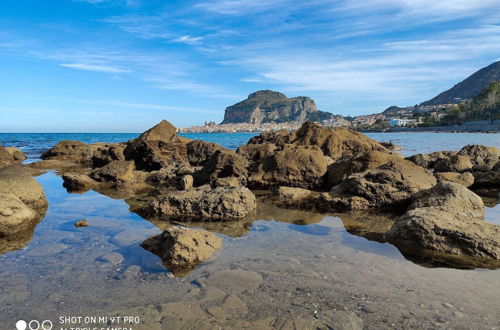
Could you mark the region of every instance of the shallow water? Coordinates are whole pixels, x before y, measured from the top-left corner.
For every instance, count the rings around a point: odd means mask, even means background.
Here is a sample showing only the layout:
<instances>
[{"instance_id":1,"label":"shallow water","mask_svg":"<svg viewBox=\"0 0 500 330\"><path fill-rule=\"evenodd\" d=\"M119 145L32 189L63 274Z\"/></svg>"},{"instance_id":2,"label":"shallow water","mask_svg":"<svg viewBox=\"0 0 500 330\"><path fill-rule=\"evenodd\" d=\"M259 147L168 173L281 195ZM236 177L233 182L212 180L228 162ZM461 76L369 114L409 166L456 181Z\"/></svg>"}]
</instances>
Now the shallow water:
<instances>
[{"instance_id":1,"label":"shallow water","mask_svg":"<svg viewBox=\"0 0 500 330\"><path fill-rule=\"evenodd\" d=\"M162 222L150 222L131 212L126 202L91 191L81 194L68 194L62 186L62 179L53 171L35 178L43 185L49 202L47 216L36 227L33 236L20 238L15 250L8 252L12 242L0 241L0 297L0 329L12 329L17 320L51 320L58 328L90 323L59 323L59 316L100 316L125 315L141 317L142 326L128 325L134 329L221 328L262 328L266 325L287 328L294 322L299 329L319 323L343 327L359 325L359 318L367 329L422 328L493 329L500 324L500 270L462 270L446 268L427 268L405 259L395 247L363 238L363 223L371 219L319 214L296 210L284 210L260 202L257 219L228 223L186 224L217 232L224 240L224 247L212 261L198 266L183 277L173 277L161 264L159 258L141 248L139 243L158 232L167 224ZM499 146L497 135L475 134L452 134L453 141L448 141L448 134L418 133L419 141L404 132L371 136L380 140L390 140L409 149L412 138L415 145L426 145L415 152L457 149L468 143L480 143ZM486 208L486 220L500 225L500 207ZM120 253L125 260L116 266L100 258L114 252ZM87 217L90 227L74 228L73 223ZM379 221L371 231L383 231L390 222ZM437 147L429 147L423 141L431 138ZM225 140L228 147L231 137L218 136L219 142ZM246 142L250 135L238 135L238 141Z\"/></svg>"}]
</instances>

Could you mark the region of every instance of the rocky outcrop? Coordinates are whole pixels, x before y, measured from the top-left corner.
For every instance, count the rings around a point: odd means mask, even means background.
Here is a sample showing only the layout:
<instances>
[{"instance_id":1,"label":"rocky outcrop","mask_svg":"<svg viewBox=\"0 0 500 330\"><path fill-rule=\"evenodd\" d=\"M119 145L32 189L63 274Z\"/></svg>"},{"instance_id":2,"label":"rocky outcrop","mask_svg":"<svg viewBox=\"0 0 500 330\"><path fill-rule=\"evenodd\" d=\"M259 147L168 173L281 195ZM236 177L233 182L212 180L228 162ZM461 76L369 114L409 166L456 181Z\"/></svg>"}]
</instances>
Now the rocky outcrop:
<instances>
[{"instance_id":1,"label":"rocky outcrop","mask_svg":"<svg viewBox=\"0 0 500 330\"><path fill-rule=\"evenodd\" d=\"M490 147L482 145L467 145L460 150L457 154L468 157L474 166L474 170L485 171L490 171L495 165L499 160L500 155L500 151L495 147Z\"/></svg>"},{"instance_id":2,"label":"rocky outcrop","mask_svg":"<svg viewBox=\"0 0 500 330\"><path fill-rule=\"evenodd\" d=\"M12 157L15 161L24 161L26 158L25 154L19 149L15 147L5 147L5 149Z\"/></svg>"},{"instance_id":3,"label":"rocky outcrop","mask_svg":"<svg viewBox=\"0 0 500 330\"><path fill-rule=\"evenodd\" d=\"M473 174L469 172L462 173L450 172L438 172L433 174L435 175L435 176L439 182L444 181L452 182L464 185L465 187L469 187L473 185L475 180Z\"/></svg>"},{"instance_id":4,"label":"rocky outcrop","mask_svg":"<svg viewBox=\"0 0 500 330\"><path fill-rule=\"evenodd\" d=\"M106 165L91 172L90 177L96 181L103 182L115 182L120 183L134 181L134 161L112 161Z\"/></svg>"},{"instance_id":5,"label":"rocky outcrop","mask_svg":"<svg viewBox=\"0 0 500 330\"><path fill-rule=\"evenodd\" d=\"M244 187L220 187L212 188L208 185L182 191L170 191L162 192L154 196L152 200L144 206L140 206L136 211L140 214L146 217L159 217L163 219L188 220L217 220L224 221L240 219L245 217L251 213L256 209L256 199L252 192Z\"/></svg>"},{"instance_id":6,"label":"rocky outcrop","mask_svg":"<svg viewBox=\"0 0 500 330\"><path fill-rule=\"evenodd\" d=\"M228 149L223 148L219 145L215 143L211 143L200 140L195 140L186 144L187 150L187 154L189 163L194 166L202 166L218 151L224 150L229 151Z\"/></svg>"},{"instance_id":7,"label":"rocky outcrop","mask_svg":"<svg viewBox=\"0 0 500 330\"><path fill-rule=\"evenodd\" d=\"M436 161L439 159L444 158L448 158L451 156L456 155L456 152L452 151L442 151L440 152L435 152L427 154L416 154L406 158L408 160L419 166L429 169L433 169Z\"/></svg>"},{"instance_id":8,"label":"rocky outcrop","mask_svg":"<svg viewBox=\"0 0 500 330\"><path fill-rule=\"evenodd\" d=\"M41 186L35 181L27 170L19 166L8 166L0 169L0 236L5 236L19 233L25 231L42 219L45 214L48 204L45 195Z\"/></svg>"},{"instance_id":9,"label":"rocky outcrop","mask_svg":"<svg viewBox=\"0 0 500 330\"><path fill-rule=\"evenodd\" d=\"M284 94L267 90L262 90L249 95L247 99L243 101L226 108L223 122L220 124L243 123L258 124L272 122L304 122L307 120L321 121L337 117L330 113L317 110L315 102L310 97L301 97L287 98Z\"/></svg>"},{"instance_id":10,"label":"rocky outcrop","mask_svg":"<svg viewBox=\"0 0 500 330\"><path fill-rule=\"evenodd\" d=\"M429 251L458 256L463 255L471 257L500 260L500 226L489 223L483 220L484 214L484 206L481 198L460 184L448 182L441 182L434 187L415 196L406 214L399 218L385 236L387 240L405 252L413 255L419 251Z\"/></svg>"},{"instance_id":11,"label":"rocky outcrop","mask_svg":"<svg viewBox=\"0 0 500 330\"><path fill-rule=\"evenodd\" d=\"M371 207L376 208L394 207L403 204L408 201L410 197L421 190L430 188L436 184L436 178L430 173L423 168L403 159L396 159L376 168L352 175L346 178L340 185L342 197L360 197L366 200Z\"/></svg>"},{"instance_id":12,"label":"rocky outcrop","mask_svg":"<svg viewBox=\"0 0 500 330\"><path fill-rule=\"evenodd\" d=\"M434 166L434 172L455 172L462 173L468 171L472 171L473 165L469 158L467 156L459 155L450 155L452 156L439 158L435 161Z\"/></svg>"},{"instance_id":13,"label":"rocky outcrop","mask_svg":"<svg viewBox=\"0 0 500 330\"><path fill-rule=\"evenodd\" d=\"M157 125L141 134L138 138L129 142L123 152L127 160L134 160L137 170L142 170L149 171L158 170L168 165L169 162L188 162L186 141L176 134L176 128L168 122L164 120Z\"/></svg>"},{"instance_id":14,"label":"rocky outcrop","mask_svg":"<svg viewBox=\"0 0 500 330\"><path fill-rule=\"evenodd\" d=\"M108 144L95 144L96 147L93 153L92 160L92 167L101 167L106 165L114 161L121 161L125 160L124 151L126 144L124 143L112 143Z\"/></svg>"},{"instance_id":15,"label":"rocky outcrop","mask_svg":"<svg viewBox=\"0 0 500 330\"><path fill-rule=\"evenodd\" d=\"M98 183L87 175L79 173L67 172L62 175L63 182L63 186L70 191L86 191L92 188Z\"/></svg>"},{"instance_id":16,"label":"rocky outcrop","mask_svg":"<svg viewBox=\"0 0 500 330\"><path fill-rule=\"evenodd\" d=\"M0 168L5 166L18 164L24 160L26 159L25 155L18 149L14 147L4 147L0 145Z\"/></svg>"},{"instance_id":17,"label":"rocky outcrop","mask_svg":"<svg viewBox=\"0 0 500 330\"><path fill-rule=\"evenodd\" d=\"M71 161L89 166L91 166L93 162L92 159L94 152L96 149L96 145L90 145L77 141L70 141L66 140L60 142L55 146L42 154L41 157L44 160L60 160Z\"/></svg>"},{"instance_id":18,"label":"rocky outcrop","mask_svg":"<svg viewBox=\"0 0 500 330\"><path fill-rule=\"evenodd\" d=\"M246 184L248 175L248 161L242 156L230 150L217 150L206 162L202 169L196 173L195 180L198 185L200 185L213 182L219 178L234 177L242 184Z\"/></svg>"},{"instance_id":19,"label":"rocky outcrop","mask_svg":"<svg viewBox=\"0 0 500 330\"><path fill-rule=\"evenodd\" d=\"M184 273L186 269L189 269L200 263L204 262L210 259L214 254L218 250L222 247L222 239L210 232L205 230L197 230L179 227L170 227L163 231L160 235L154 236L140 244L143 248L159 256L167 268L175 274L179 272Z\"/></svg>"},{"instance_id":20,"label":"rocky outcrop","mask_svg":"<svg viewBox=\"0 0 500 330\"><path fill-rule=\"evenodd\" d=\"M352 174L362 172L366 170L373 169L392 161L398 161L402 159L401 156L382 151L371 150L356 155L352 157L340 160L332 164L328 167L327 180L327 186L330 187L340 183Z\"/></svg>"},{"instance_id":21,"label":"rocky outcrop","mask_svg":"<svg viewBox=\"0 0 500 330\"><path fill-rule=\"evenodd\" d=\"M323 177L327 170L328 165L332 162L330 158L325 156L318 148L312 148L287 146L280 150L275 152L271 155L264 158L254 167L249 176L249 186L253 188L269 188L284 185L294 187L317 188L323 185Z\"/></svg>"}]
</instances>

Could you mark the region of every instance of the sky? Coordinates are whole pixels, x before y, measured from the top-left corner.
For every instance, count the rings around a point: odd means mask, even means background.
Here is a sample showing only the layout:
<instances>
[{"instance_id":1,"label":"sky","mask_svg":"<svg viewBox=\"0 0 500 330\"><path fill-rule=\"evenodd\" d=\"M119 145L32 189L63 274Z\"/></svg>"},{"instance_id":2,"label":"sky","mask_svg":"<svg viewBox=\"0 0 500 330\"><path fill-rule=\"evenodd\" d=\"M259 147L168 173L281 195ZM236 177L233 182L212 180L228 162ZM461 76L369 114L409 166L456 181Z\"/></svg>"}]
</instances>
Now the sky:
<instances>
[{"instance_id":1,"label":"sky","mask_svg":"<svg viewBox=\"0 0 500 330\"><path fill-rule=\"evenodd\" d=\"M451 87L479 69L500 59L500 0L440 0L205 0L199 1L119 0L2 0L0 4L0 132L141 132L165 118L180 128L212 121L221 122L226 107L246 98L249 93L264 89L277 90L289 96L310 96L321 110L349 116L379 112L392 105L407 106L420 103Z\"/></svg>"}]
</instances>

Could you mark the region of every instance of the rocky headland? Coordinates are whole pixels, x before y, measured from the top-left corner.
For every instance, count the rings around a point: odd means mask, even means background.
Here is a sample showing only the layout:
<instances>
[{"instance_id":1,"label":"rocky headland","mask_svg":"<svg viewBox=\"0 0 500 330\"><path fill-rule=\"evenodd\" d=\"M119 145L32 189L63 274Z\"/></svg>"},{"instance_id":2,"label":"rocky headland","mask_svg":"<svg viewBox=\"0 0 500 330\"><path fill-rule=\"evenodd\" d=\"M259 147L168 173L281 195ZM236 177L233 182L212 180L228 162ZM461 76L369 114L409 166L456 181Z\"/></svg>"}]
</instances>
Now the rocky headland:
<instances>
[{"instance_id":1,"label":"rocky headland","mask_svg":"<svg viewBox=\"0 0 500 330\"><path fill-rule=\"evenodd\" d=\"M263 201L274 207L329 213L345 217L347 230L372 240L394 244L409 259L421 262L463 268L500 268L500 226L484 221L484 202L479 196L497 195L500 187L500 153L497 148L471 144L458 151L447 151L415 155L405 158L393 150L394 146L381 144L358 132L345 128L326 128L314 122L305 122L298 130L266 132L254 137L234 151L213 143L187 139L177 135L177 129L165 120L134 139L123 143L87 144L75 141L62 141L42 155L43 161L23 166L20 162L23 156L14 150L8 151L1 147L0 192L0 234L5 237L30 229L42 217L47 204L41 188L31 176L48 169L56 169L62 176L66 189L71 192L83 192L91 189L114 198L124 199L133 211L155 223L166 223L165 232L144 242L142 246L161 257L166 267L179 273L211 258L222 245L219 238L211 233L188 228L193 221L208 229L219 224L232 236L241 236L239 229L234 233L230 223L250 223L255 219L266 219Z\"/></svg>"}]
</instances>

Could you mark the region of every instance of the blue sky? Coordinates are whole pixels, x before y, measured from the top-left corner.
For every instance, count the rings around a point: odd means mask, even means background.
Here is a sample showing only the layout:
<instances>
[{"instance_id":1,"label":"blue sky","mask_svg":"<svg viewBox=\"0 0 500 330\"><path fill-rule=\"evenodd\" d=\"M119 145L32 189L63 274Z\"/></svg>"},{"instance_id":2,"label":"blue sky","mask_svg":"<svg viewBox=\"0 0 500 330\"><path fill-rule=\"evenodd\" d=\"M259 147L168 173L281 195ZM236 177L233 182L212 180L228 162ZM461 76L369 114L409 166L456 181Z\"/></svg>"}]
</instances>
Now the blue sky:
<instances>
[{"instance_id":1,"label":"blue sky","mask_svg":"<svg viewBox=\"0 0 500 330\"><path fill-rule=\"evenodd\" d=\"M206 120L222 121L225 107L245 98L251 92L262 89L273 89L291 96L312 96L320 109L345 115L367 114L381 111L391 105L412 105L424 101L449 88L478 69L500 59L500 1L496 0L304 0L300 1L220 0L189 1L129 0L1 0L0 8L0 132L140 132L164 118L179 127L201 124Z\"/></svg>"}]
</instances>

